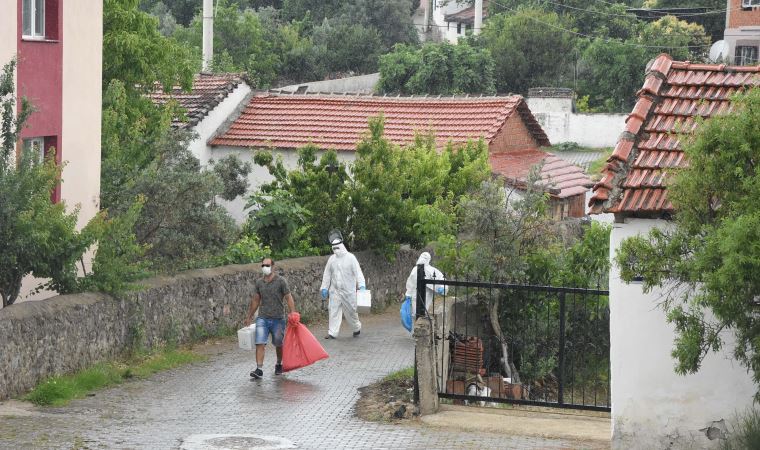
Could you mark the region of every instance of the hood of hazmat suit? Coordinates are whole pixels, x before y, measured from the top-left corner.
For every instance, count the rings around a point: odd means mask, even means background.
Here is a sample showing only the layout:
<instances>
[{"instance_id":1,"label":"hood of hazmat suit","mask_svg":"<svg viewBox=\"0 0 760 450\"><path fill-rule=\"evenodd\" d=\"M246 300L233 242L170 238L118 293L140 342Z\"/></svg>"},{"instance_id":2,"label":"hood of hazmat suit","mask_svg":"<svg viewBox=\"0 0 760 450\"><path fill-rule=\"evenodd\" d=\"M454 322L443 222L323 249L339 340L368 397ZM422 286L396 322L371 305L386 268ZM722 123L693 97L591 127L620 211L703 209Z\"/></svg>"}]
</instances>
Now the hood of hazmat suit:
<instances>
[{"instance_id":1,"label":"hood of hazmat suit","mask_svg":"<svg viewBox=\"0 0 760 450\"><path fill-rule=\"evenodd\" d=\"M426 252L422 252L419 257L416 264L412 269L410 274L406 282L406 291L405 296L411 297L412 315L416 314L417 277L417 265L424 264L425 278L427 279L444 280L444 276L442 272L436 268L430 265L431 257L430 253ZM448 286L431 284L426 284L425 306L429 311L433 304L433 298L437 290L441 287L446 294L448 291Z\"/></svg>"}]
</instances>

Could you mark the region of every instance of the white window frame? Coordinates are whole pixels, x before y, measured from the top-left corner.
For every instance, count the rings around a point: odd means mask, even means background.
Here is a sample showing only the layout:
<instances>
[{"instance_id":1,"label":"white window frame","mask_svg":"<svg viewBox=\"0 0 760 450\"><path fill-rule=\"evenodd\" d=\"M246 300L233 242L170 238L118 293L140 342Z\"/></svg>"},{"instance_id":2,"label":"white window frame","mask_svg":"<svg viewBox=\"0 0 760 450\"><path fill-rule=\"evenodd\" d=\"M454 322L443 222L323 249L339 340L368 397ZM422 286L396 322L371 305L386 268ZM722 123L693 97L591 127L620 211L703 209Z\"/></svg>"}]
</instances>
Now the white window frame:
<instances>
[{"instance_id":1,"label":"white window frame","mask_svg":"<svg viewBox=\"0 0 760 450\"><path fill-rule=\"evenodd\" d=\"M28 39L45 39L45 0L22 0L22 37ZM24 12L28 9L29 13L29 28L30 32L26 33L24 29L24 23L27 18ZM39 23L38 25L36 18L39 17Z\"/></svg>"},{"instance_id":2,"label":"white window frame","mask_svg":"<svg viewBox=\"0 0 760 450\"><path fill-rule=\"evenodd\" d=\"M737 45L736 48L734 58L736 64L743 65L753 65L757 64L760 59L760 48L756 45ZM740 55L742 53L742 49L747 49L751 52L752 51L748 49L754 49L754 58L748 58L748 56ZM747 59L751 59L748 62Z\"/></svg>"},{"instance_id":3,"label":"white window frame","mask_svg":"<svg viewBox=\"0 0 760 450\"><path fill-rule=\"evenodd\" d=\"M760 7L760 0L742 0L742 7L745 8L756 7Z\"/></svg>"},{"instance_id":4,"label":"white window frame","mask_svg":"<svg viewBox=\"0 0 760 450\"><path fill-rule=\"evenodd\" d=\"M35 154L35 161L39 163L43 162L45 157L45 141L44 137L35 137L23 139L23 145L24 151L32 150Z\"/></svg>"}]
</instances>

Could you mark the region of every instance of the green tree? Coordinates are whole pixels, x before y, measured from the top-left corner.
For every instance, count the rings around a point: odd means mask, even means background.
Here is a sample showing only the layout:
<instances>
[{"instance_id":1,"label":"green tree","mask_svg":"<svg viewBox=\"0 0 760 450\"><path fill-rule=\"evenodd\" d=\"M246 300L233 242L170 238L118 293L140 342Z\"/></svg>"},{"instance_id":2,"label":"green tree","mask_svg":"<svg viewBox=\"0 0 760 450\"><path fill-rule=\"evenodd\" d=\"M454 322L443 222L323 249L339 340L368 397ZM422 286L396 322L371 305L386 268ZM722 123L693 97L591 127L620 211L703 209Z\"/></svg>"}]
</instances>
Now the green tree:
<instances>
[{"instance_id":1,"label":"green tree","mask_svg":"<svg viewBox=\"0 0 760 450\"><path fill-rule=\"evenodd\" d=\"M186 131L174 130L164 135L155 145L156 157L125 186L110 209L113 216L121 216L131 210L136 201L143 203L134 227L137 244L146 247L146 257L151 261L153 270L164 271L173 271L195 266L219 255L235 237L237 230L227 211L215 202L216 197L224 195L225 185L221 178L211 169L202 168L198 159L188 150L187 145L194 135Z\"/></svg>"},{"instance_id":2,"label":"green tree","mask_svg":"<svg viewBox=\"0 0 760 450\"><path fill-rule=\"evenodd\" d=\"M262 242L281 252L288 246L299 246L303 249L328 251L327 233L335 227L342 230L353 250L375 249L389 256L403 243L419 247L454 229L456 220L456 205L490 175L487 148L483 142L473 142L457 147L449 146L439 155L432 136L420 136L410 145L400 148L383 137L383 118L374 118L369 121L370 133L357 147L357 156L351 168L339 162L335 151L325 151L317 162L318 147L310 146L300 149L298 167L288 171L281 161L265 150L256 154L255 162L267 168L275 181L263 186L252 201L260 208L251 212L252 228L259 232ZM273 232L261 231L263 225L281 227L276 237Z\"/></svg>"},{"instance_id":3,"label":"green tree","mask_svg":"<svg viewBox=\"0 0 760 450\"><path fill-rule=\"evenodd\" d=\"M455 225L457 205L483 181L490 177L490 167L488 163L487 147L482 141L472 142L458 148L449 145L442 154L438 154L433 136L420 136L411 144L400 148L383 137L384 120L380 117L369 120L370 133L357 147L357 157L351 170L352 176L347 192L351 202L351 213L348 218L348 226L353 236L353 247L357 249L376 249L390 256L402 242L418 247L426 244L443 234L451 233Z\"/></svg>"},{"instance_id":4,"label":"green tree","mask_svg":"<svg viewBox=\"0 0 760 450\"><path fill-rule=\"evenodd\" d=\"M419 41L416 29L412 21L410 0L355 0L350 2L346 2L343 11L350 23L373 29L378 31L386 49L392 48L395 44L402 43L417 45Z\"/></svg>"},{"instance_id":5,"label":"green tree","mask_svg":"<svg viewBox=\"0 0 760 450\"><path fill-rule=\"evenodd\" d=\"M313 28L311 36L312 42L316 46L318 59L327 73L343 73L353 71L362 74L375 72L377 70L378 58L383 50L383 43L381 39L381 33L373 27L366 27L362 25L350 23L344 20L325 20L322 25Z\"/></svg>"},{"instance_id":6,"label":"green tree","mask_svg":"<svg viewBox=\"0 0 760 450\"><path fill-rule=\"evenodd\" d=\"M646 0L643 7L650 8L658 8L705 7L712 13L708 14L696 15L688 18L688 20L703 26L709 36L715 41L722 39L726 23L725 22L726 18L725 11L727 3L723 0Z\"/></svg>"},{"instance_id":7,"label":"green tree","mask_svg":"<svg viewBox=\"0 0 760 450\"><path fill-rule=\"evenodd\" d=\"M224 71L245 71L248 75L249 81L254 87L263 88L269 87L277 77L277 72L281 62L279 55L275 52L274 43L274 36L269 35L255 11L249 10L241 11L238 3L234 0L220 0L216 5L214 23L214 56L216 65L220 66L221 60L227 60L227 64L221 64ZM200 70L202 38L202 16L197 15L187 29L178 29L175 35L178 40L186 44L193 49L196 70Z\"/></svg>"},{"instance_id":8,"label":"green tree","mask_svg":"<svg viewBox=\"0 0 760 450\"><path fill-rule=\"evenodd\" d=\"M688 166L677 170L668 181L668 194L676 212L672 225L663 229L653 229L649 235L626 239L615 257L624 281L629 282L642 276L645 293L657 288L663 288L662 307L677 331L672 354L676 361L676 372L683 374L697 372L706 353L720 349L725 345L722 332L732 332L735 336L733 355L753 373L756 384L760 385L760 329L757 325L757 303L760 296L760 205L756 200L760 190L760 173L757 167L760 149L760 88L734 98L732 111L704 121L684 148Z\"/></svg>"},{"instance_id":9,"label":"green tree","mask_svg":"<svg viewBox=\"0 0 760 450\"><path fill-rule=\"evenodd\" d=\"M324 18L330 18L339 15L344 3L339 0L283 0L282 5L282 9L283 19L287 21L303 19L307 14L317 23L321 23Z\"/></svg>"},{"instance_id":10,"label":"green tree","mask_svg":"<svg viewBox=\"0 0 760 450\"><path fill-rule=\"evenodd\" d=\"M589 107L611 111L630 111L636 100L636 93L641 86L647 62L663 51L668 51L675 59L686 60L700 60L709 46L709 40L701 26L681 21L670 15L642 26L635 37L625 41L596 39L585 49L579 69L579 95L589 97Z\"/></svg>"},{"instance_id":11,"label":"green tree","mask_svg":"<svg viewBox=\"0 0 760 450\"><path fill-rule=\"evenodd\" d=\"M525 14L519 9L523 8L538 9L548 12L553 12L562 17L564 22L572 25L572 29L583 34L603 38L627 39L633 36L640 23L635 15L626 13L626 9L630 6L630 2L590 2L583 0L564 0L560 2L548 2L541 0L504 0L504 1L489 3L488 7L490 16L502 13L509 15ZM537 22L537 26L542 26Z\"/></svg>"},{"instance_id":12,"label":"green tree","mask_svg":"<svg viewBox=\"0 0 760 450\"><path fill-rule=\"evenodd\" d=\"M482 35L482 46L488 49L496 62L494 75L497 92L510 92L526 94L529 87L536 86L561 86L571 81L573 72L575 37L562 29L570 28L571 24L556 13L533 9L521 8L518 14L508 15L499 15L492 17L485 23Z\"/></svg>"},{"instance_id":13,"label":"green tree","mask_svg":"<svg viewBox=\"0 0 760 450\"><path fill-rule=\"evenodd\" d=\"M495 63L488 50L473 47L466 39L455 45L445 43L424 45L421 49L405 45L397 45L392 53L384 55L380 58L380 80L377 87L378 91L390 93L447 95L468 93L473 94L491 94L495 93L494 69Z\"/></svg>"},{"instance_id":14,"label":"green tree","mask_svg":"<svg viewBox=\"0 0 760 450\"><path fill-rule=\"evenodd\" d=\"M271 222L289 222L293 231L302 227L299 236L288 235L280 239L280 244L297 245L297 240L302 238L307 241L307 246L321 249L327 251L327 234L331 229L344 227L348 218L350 208L350 198L347 193L348 170L345 164L339 162L335 151L325 151L317 161L318 148L314 146L306 146L298 150L298 165L295 169L288 171L280 159L275 159L269 151L259 151L253 159L259 166L266 167L274 179L271 183L262 186L259 194L252 201L263 207L268 207L270 202L288 201L298 209L298 214L292 215L287 211L273 205L266 213L272 215L272 212L281 211L282 219L267 219ZM252 210L251 219L262 223L256 217L259 213ZM270 238L261 238L264 242L277 247ZM276 197L279 191L287 193L287 197ZM285 245L279 245L278 251L284 250ZM267 236L274 234L266 232Z\"/></svg>"},{"instance_id":15,"label":"green tree","mask_svg":"<svg viewBox=\"0 0 760 450\"><path fill-rule=\"evenodd\" d=\"M43 162L31 149L23 149L18 156L15 151L21 129L32 111L32 107L25 99L21 99L17 115L14 109L17 103L14 93L15 60L4 65L0 80L0 108L2 112L2 131L0 153L0 252L0 294L4 307L13 304L19 295L23 277L29 274L42 278L52 278L51 283L70 289L75 289L77 271L76 264L83 253L93 242L92 236L87 233L77 233L76 228L78 209L68 213L63 202L52 203L51 193L58 182L61 171L52 158L45 158Z\"/></svg>"},{"instance_id":16,"label":"green tree","mask_svg":"<svg viewBox=\"0 0 760 450\"><path fill-rule=\"evenodd\" d=\"M103 67L103 90L101 192L101 207L109 208L125 185L155 157L155 145L170 128L171 118L179 114L175 104L169 104L162 108L155 107L143 94L154 89L157 82L166 90L176 85L189 89L192 82L193 72L189 51L172 39L162 36L158 29L158 20L137 8L137 0L106 0L104 4Z\"/></svg>"},{"instance_id":17,"label":"green tree","mask_svg":"<svg viewBox=\"0 0 760 450\"><path fill-rule=\"evenodd\" d=\"M103 85L105 89L113 79L124 83L128 92L136 91L138 93L152 91L157 81L167 90L177 85L189 88L192 82L193 72L188 49L178 43L173 39L162 36L158 27L158 19L138 9L138 0L104 0L103 33Z\"/></svg>"}]
</instances>

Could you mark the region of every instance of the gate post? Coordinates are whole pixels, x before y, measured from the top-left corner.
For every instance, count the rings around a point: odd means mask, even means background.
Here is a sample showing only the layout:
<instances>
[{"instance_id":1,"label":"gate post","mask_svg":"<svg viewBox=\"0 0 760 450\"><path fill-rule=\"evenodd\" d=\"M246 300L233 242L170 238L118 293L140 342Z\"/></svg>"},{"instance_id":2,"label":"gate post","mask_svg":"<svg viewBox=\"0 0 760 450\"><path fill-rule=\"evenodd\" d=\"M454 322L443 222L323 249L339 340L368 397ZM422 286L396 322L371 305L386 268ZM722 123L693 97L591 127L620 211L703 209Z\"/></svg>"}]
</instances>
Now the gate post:
<instances>
[{"instance_id":1,"label":"gate post","mask_svg":"<svg viewBox=\"0 0 760 450\"><path fill-rule=\"evenodd\" d=\"M417 403L420 415L434 414L438 411L439 405L437 379L438 379L435 353L434 331L432 327L432 320L424 319L418 319L414 329L415 347L415 365L417 376Z\"/></svg>"},{"instance_id":2,"label":"gate post","mask_svg":"<svg viewBox=\"0 0 760 450\"><path fill-rule=\"evenodd\" d=\"M417 281L415 305L415 316L413 322L413 330L416 329L417 323L417 319L425 316L425 295L426 293L424 265L419 263L417 266ZM417 340L415 340L415 353L414 376L414 402L420 407L420 392L418 368L419 361L417 357L418 350L417 345Z\"/></svg>"},{"instance_id":3,"label":"gate post","mask_svg":"<svg viewBox=\"0 0 760 450\"><path fill-rule=\"evenodd\" d=\"M423 264L417 264L417 276L416 299L416 315L415 319L420 317L424 317L426 312L426 292L425 273Z\"/></svg>"},{"instance_id":4,"label":"gate post","mask_svg":"<svg viewBox=\"0 0 760 450\"><path fill-rule=\"evenodd\" d=\"M566 310L565 293L561 291L559 298L560 303L559 314L559 360L558 391L558 404L560 405L564 404L564 383L565 361L565 332Z\"/></svg>"}]
</instances>

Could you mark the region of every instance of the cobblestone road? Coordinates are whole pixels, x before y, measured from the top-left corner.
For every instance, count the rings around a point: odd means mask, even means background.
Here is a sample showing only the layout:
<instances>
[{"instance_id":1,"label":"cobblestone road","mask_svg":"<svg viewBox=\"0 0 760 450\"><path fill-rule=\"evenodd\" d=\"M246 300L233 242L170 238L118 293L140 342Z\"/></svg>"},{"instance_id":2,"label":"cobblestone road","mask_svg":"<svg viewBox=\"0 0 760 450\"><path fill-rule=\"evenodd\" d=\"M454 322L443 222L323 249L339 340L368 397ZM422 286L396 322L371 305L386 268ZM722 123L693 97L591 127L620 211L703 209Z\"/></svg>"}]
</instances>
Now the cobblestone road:
<instances>
[{"instance_id":1,"label":"cobblestone road","mask_svg":"<svg viewBox=\"0 0 760 450\"><path fill-rule=\"evenodd\" d=\"M573 443L564 441L440 430L416 424L388 424L365 422L355 416L354 405L358 397L357 388L370 384L389 373L413 365L413 342L400 325L394 313L380 316L363 316L364 327L360 338L354 340L346 330L338 340L322 341L325 326L315 326L312 331L324 344L331 357L314 365L279 377L273 376L274 356L273 348L267 347L264 380L251 381L248 374L252 367L253 353L238 350L231 341L214 346L208 361L157 375L147 381L131 382L119 387L100 391L90 397L72 402L68 407L35 409L30 416L0 417L0 449L97 449L179 449L192 434L252 434L274 436L287 439L301 449L490 449L573 449Z\"/></svg>"}]
</instances>

